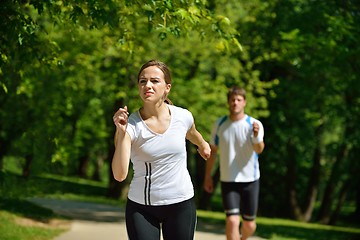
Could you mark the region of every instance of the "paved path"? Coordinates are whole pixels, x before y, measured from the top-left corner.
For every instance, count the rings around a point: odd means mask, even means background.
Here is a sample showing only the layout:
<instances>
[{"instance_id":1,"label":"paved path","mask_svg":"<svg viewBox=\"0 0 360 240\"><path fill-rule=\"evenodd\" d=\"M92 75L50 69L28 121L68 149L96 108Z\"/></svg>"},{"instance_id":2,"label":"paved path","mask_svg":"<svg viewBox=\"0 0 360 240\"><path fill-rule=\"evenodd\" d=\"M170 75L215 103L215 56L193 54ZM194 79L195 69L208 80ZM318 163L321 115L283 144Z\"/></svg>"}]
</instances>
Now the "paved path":
<instances>
[{"instance_id":1,"label":"paved path","mask_svg":"<svg viewBox=\"0 0 360 240\"><path fill-rule=\"evenodd\" d=\"M112 206L101 204L88 203L76 201L49 199L33 198L28 200L45 208L52 209L55 213L72 218L71 226L69 231L55 238L54 240L77 240L81 239L92 240L127 240L124 214L124 210L120 207ZM225 240L224 226L219 225L209 224L199 221L197 227L195 234L195 240ZM261 238L256 237L252 237L251 240L261 240Z\"/></svg>"}]
</instances>

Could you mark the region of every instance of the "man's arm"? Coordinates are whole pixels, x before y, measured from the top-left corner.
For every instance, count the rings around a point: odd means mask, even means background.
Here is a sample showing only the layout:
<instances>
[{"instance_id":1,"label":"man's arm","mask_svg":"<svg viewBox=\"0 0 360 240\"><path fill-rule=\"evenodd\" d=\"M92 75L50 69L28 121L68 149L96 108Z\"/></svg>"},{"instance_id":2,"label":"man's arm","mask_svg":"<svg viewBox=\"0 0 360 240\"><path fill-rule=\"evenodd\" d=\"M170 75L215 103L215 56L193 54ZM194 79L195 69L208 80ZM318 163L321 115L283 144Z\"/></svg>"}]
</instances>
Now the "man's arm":
<instances>
[{"instance_id":1,"label":"man's arm","mask_svg":"<svg viewBox=\"0 0 360 240\"><path fill-rule=\"evenodd\" d=\"M253 143L253 147L254 151L258 154L261 154L263 151L265 147L265 145L263 141L259 143Z\"/></svg>"},{"instance_id":2,"label":"man's arm","mask_svg":"<svg viewBox=\"0 0 360 240\"><path fill-rule=\"evenodd\" d=\"M258 154L261 154L263 151L265 147L265 145L263 139L258 139L260 127L258 123L256 122L255 122L251 125L253 125L252 130L253 128L253 136L251 140L252 140L253 146L254 151Z\"/></svg>"}]
</instances>

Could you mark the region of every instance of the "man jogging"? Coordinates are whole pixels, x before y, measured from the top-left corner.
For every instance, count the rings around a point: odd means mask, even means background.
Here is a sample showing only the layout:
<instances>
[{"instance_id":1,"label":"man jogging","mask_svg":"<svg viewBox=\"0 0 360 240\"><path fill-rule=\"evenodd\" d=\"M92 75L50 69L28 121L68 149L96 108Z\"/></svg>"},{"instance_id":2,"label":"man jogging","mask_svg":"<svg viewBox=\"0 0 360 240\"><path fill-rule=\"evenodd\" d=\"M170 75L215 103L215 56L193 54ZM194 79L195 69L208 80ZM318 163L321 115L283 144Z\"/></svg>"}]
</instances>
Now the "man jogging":
<instances>
[{"instance_id":1,"label":"man jogging","mask_svg":"<svg viewBox=\"0 0 360 240\"><path fill-rule=\"evenodd\" d=\"M263 152L265 145L263 140L264 134L264 129L262 123L258 120L246 114L244 110L246 105L246 93L244 89L236 86L229 89L227 96L229 109L229 115L219 118L214 125L212 130L210 143L211 149L211 155L206 164L206 168L204 184L204 189L208 192L212 192L214 188L211 175L216 159L218 151L220 156L220 174L221 188L224 210L226 214L226 232L227 240L246 240L256 231L256 217L258 206L260 172L259 167L258 155ZM240 214L242 218L241 231L239 231L240 221Z\"/></svg>"}]
</instances>

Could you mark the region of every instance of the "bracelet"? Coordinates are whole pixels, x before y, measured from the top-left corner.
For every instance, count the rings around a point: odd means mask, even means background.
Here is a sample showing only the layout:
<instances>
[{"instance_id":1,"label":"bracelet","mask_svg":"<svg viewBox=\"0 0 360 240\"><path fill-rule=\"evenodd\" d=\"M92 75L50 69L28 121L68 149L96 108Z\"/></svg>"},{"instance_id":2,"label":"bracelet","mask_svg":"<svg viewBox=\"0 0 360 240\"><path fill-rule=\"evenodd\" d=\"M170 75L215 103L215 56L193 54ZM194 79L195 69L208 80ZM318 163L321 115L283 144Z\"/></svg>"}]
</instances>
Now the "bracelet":
<instances>
[{"instance_id":1,"label":"bracelet","mask_svg":"<svg viewBox=\"0 0 360 240\"><path fill-rule=\"evenodd\" d=\"M254 138L256 137L251 137L251 140L253 144L258 144L262 142L264 140L258 136L259 137Z\"/></svg>"}]
</instances>

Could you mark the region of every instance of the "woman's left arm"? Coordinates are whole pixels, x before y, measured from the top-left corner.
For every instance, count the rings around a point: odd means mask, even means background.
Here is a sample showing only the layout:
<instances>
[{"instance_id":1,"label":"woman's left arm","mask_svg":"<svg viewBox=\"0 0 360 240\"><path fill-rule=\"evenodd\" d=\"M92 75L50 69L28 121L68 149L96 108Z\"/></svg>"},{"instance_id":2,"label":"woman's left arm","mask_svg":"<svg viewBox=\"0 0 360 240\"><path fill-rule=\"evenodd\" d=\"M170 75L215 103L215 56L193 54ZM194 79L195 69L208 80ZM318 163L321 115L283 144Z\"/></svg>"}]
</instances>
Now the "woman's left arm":
<instances>
[{"instance_id":1,"label":"woman's left arm","mask_svg":"<svg viewBox=\"0 0 360 240\"><path fill-rule=\"evenodd\" d=\"M206 160L210 157L211 153L211 150L209 145L204 139L202 136L197 130L194 123L193 124L186 134L186 139L187 139L192 143L198 147L198 151L201 156Z\"/></svg>"}]
</instances>

